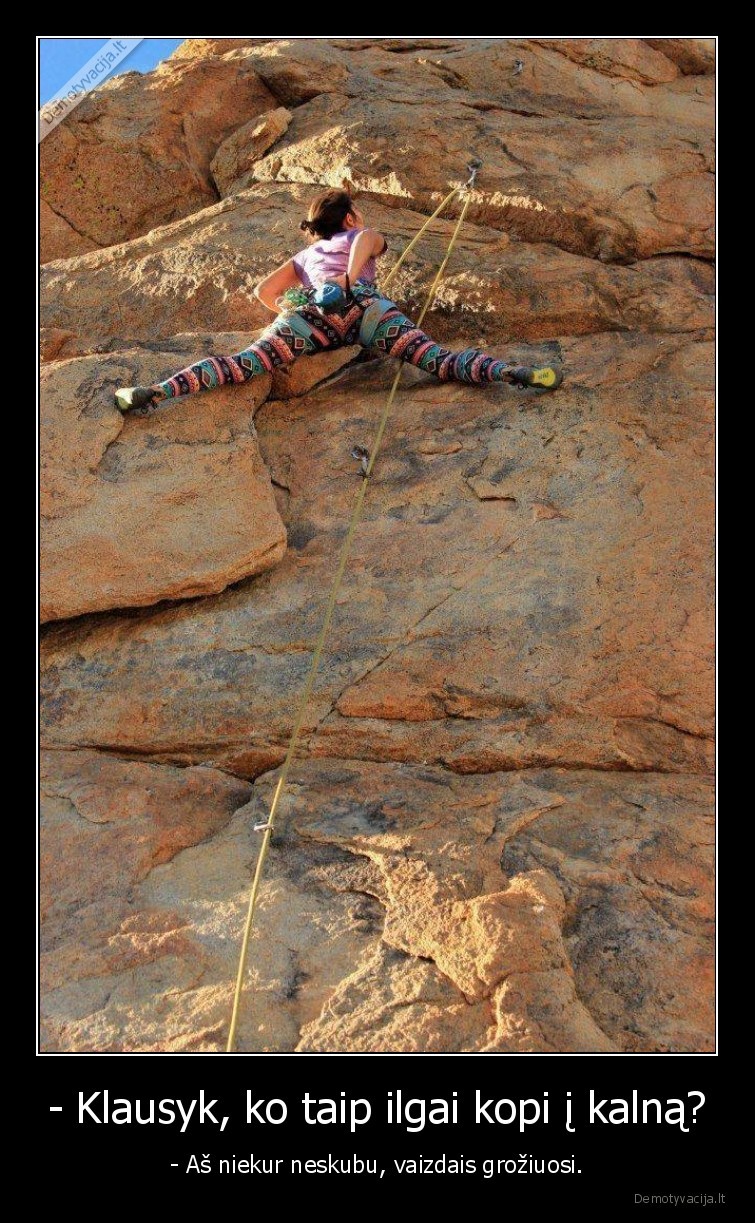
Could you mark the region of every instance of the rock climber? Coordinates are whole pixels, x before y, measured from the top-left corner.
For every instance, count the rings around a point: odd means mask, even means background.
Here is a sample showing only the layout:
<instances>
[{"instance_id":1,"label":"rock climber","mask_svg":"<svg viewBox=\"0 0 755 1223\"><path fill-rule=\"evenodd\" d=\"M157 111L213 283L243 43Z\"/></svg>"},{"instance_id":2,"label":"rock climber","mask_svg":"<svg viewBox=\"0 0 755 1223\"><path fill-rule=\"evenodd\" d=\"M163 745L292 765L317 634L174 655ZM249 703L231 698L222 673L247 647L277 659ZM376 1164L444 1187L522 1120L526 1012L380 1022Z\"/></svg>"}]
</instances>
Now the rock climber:
<instances>
[{"instance_id":1,"label":"rock climber","mask_svg":"<svg viewBox=\"0 0 755 1223\"><path fill-rule=\"evenodd\" d=\"M309 234L309 245L263 279L255 288L255 296L278 317L245 350L230 356L210 355L154 384L117 389L114 401L122 411L148 411L164 400L247 380L291 363L298 358L357 343L370 350L397 358L442 379L472 384L502 382L552 391L564 380L561 371L550 364L536 367L512 365L471 347L456 353L434 342L381 293L376 284L376 259L388 249L383 235L365 225L364 217L347 191L332 189L315 196L299 228Z\"/></svg>"}]
</instances>

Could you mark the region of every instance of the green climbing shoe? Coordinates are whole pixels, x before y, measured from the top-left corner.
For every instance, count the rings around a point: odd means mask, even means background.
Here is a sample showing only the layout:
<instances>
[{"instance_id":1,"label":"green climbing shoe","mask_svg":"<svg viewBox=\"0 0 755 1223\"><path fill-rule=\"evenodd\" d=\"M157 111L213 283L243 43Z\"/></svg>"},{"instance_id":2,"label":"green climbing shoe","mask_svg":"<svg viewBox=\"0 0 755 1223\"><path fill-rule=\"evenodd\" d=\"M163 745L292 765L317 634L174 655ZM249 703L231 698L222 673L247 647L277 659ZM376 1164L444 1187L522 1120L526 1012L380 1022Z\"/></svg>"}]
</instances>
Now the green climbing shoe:
<instances>
[{"instance_id":1,"label":"green climbing shoe","mask_svg":"<svg viewBox=\"0 0 755 1223\"><path fill-rule=\"evenodd\" d=\"M507 372L511 382L520 387L534 387L546 390L555 390L563 381L563 374L560 369L552 366L544 366L540 367L514 367Z\"/></svg>"},{"instance_id":2,"label":"green climbing shoe","mask_svg":"<svg viewBox=\"0 0 755 1223\"><path fill-rule=\"evenodd\" d=\"M115 393L115 404L123 412L136 411L150 407L154 404L155 393L154 388L138 386L126 388L119 388Z\"/></svg>"}]
</instances>

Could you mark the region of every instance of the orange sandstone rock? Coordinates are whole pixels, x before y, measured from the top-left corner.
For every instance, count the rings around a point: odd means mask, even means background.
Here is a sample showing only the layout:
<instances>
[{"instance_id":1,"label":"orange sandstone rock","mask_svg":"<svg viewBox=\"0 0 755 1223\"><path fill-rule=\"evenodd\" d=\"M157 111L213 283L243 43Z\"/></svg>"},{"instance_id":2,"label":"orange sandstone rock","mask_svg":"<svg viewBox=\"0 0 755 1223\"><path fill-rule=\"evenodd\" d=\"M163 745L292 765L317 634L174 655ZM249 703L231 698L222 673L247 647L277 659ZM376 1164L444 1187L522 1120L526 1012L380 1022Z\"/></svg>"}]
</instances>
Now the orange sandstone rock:
<instances>
[{"instance_id":1,"label":"orange sandstone rock","mask_svg":"<svg viewBox=\"0 0 755 1223\"><path fill-rule=\"evenodd\" d=\"M265 875L238 1038L242 1052L709 1052L713 1047L713 481L712 210L714 45L702 39L234 39L190 39L155 73L122 75L94 94L42 144L43 282L42 545L43 631L43 1047L58 1052L213 1052L224 1047L241 930L259 838L295 714L360 475L351 448L370 444L394 367L350 349L300 363L291 370L124 420L111 404L115 385L155 379L210 351L238 351L270 318L253 294L255 283L302 244L298 223L314 189L346 182L389 245L381 277L450 184L461 181L471 152L484 159L473 202L425 327L450 347L477 345L520 365L555 359L567 375L557 394L456 385L406 369L368 492ZM430 226L389 292L415 316L454 229L454 213Z\"/></svg>"}]
</instances>

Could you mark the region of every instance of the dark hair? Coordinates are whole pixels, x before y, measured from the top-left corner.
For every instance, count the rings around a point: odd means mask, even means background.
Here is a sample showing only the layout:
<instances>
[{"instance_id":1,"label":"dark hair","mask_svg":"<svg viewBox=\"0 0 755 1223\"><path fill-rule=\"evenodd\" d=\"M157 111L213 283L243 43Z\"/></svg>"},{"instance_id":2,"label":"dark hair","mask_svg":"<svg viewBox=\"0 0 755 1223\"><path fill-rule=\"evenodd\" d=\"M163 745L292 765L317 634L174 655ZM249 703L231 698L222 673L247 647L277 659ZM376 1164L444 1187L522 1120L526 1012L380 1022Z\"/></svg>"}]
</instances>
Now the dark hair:
<instances>
[{"instance_id":1,"label":"dark hair","mask_svg":"<svg viewBox=\"0 0 755 1223\"><path fill-rule=\"evenodd\" d=\"M326 239L343 230L347 214L354 211L354 204L350 195L345 190L331 189L316 196L309 205L308 218L300 223L300 228L320 237Z\"/></svg>"}]
</instances>

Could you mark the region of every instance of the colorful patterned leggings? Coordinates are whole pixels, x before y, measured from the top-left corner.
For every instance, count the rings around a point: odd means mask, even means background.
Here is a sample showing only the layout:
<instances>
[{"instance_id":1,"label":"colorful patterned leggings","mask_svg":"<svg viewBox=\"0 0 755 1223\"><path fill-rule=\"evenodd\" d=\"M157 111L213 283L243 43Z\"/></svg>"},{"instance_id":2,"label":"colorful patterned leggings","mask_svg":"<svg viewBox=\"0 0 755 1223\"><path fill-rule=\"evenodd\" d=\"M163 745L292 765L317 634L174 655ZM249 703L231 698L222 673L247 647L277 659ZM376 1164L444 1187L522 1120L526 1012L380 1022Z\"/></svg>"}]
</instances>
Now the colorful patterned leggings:
<instances>
[{"instance_id":1,"label":"colorful patterned leggings","mask_svg":"<svg viewBox=\"0 0 755 1223\"><path fill-rule=\"evenodd\" d=\"M157 399L172 398L233 383L242 383L255 376L294 362L298 358L357 343L364 310L378 294L356 284L353 291L354 299L343 313L325 314L310 302L287 314L281 314L248 348L231 356L209 356L179 371L164 381L152 385ZM475 348L454 352L435 343L392 303L380 318L369 345L370 349L405 361L441 379L474 384L505 381L512 366Z\"/></svg>"}]
</instances>

